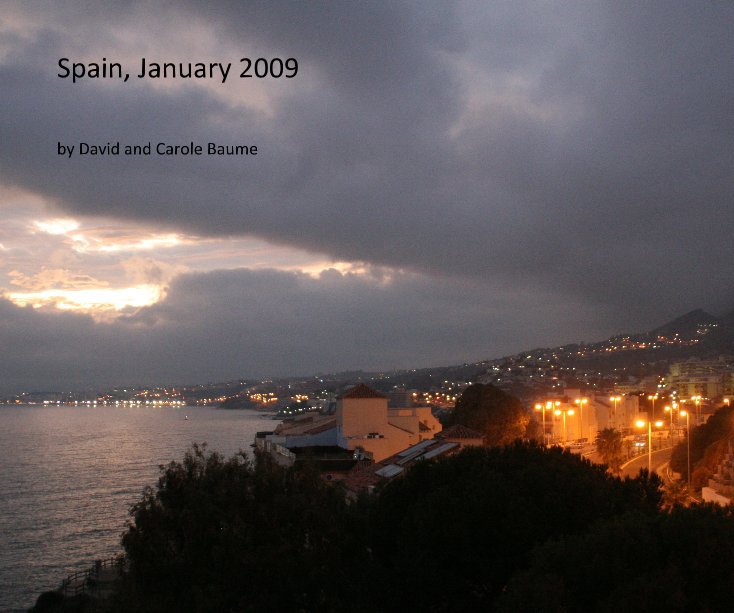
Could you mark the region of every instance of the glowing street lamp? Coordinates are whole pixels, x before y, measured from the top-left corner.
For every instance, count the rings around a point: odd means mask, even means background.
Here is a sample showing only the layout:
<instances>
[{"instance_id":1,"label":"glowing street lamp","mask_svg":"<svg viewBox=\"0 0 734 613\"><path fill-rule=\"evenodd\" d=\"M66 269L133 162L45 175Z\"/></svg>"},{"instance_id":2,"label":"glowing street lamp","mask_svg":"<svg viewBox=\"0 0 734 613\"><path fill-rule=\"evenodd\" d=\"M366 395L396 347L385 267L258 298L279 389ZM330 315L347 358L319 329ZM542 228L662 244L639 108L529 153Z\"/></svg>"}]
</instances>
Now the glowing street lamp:
<instances>
[{"instance_id":1,"label":"glowing street lamp","mask_svg":"<svg viewBox=\"0 0 734 613\"><path fill-rule=\"evenodd\" d=\"M727 407L730 406L730 398L726 397L722 399L724 403Z\"/></svg>"},{"instance_id":2,"label":"glowing street lamp","mask_svg":"<svg viewBox=\"0 0 734 613\"><path fill-rule=\"evenodd\" d=\"M566 415L568 414L572 416L574 415L574 410L570 408L560 409L556 408L554 412L555 416L563 415L563 438L564 444L568 440L567 436L567 432Z\"/></svg>"},{"instance_id":3,"label":"glowing street lamp","mask_svg":"<svg viewBox=\"0 0 734 613\"><path fill-rule=\"evenodd\" d=\"M677 403L673 403L674 406L667 405L664 407L664 411L670 414L670 436L672 439L673 425L673 408L678 405L675 404Z\"/></svg>"},{"instance_id":4,"label":"glowing street lamp","mask_svg":"<svg viewBox=\"0 0 734 613\"><path fill-rule=\"evenodd\" d=\"M542 411L542 420L543 438L543 442L545 446L547 446L546 435L547 437L546 430L546 426L545 415L546 405L540 403L536 403L534 407L536 411Z\"/></svg>"},{"instance_id":5,"label":"glowing street lamp","mask_svg":"<svg viewBox=\"0 0 734 613\"><path fill-rule=\"evenodd\" d=\"M580 398L575 400L575 404L579 406L580 412L580 428L581 438L585 438L584 434L583 417L583 406L588 403L588 398Z\"/></svg>"},{"instance_id":6,"label":"glowing street lamp","mask_svg":"<svg viewBox=\"0 0 734 613\"><path fill-rule=\"evenodd\" d=\"M647 399L651 400L652 406L652 410L651 419L655 420L655 400L657 400L659 396L658 397L658 393L653 395L649 395L648 394Z\"/></svg>"},{"instance_id":7,"label":"glowing street lamp","mask_svg":"<svg viewBox=\"0 0 734 613\"><path fill-rule=\"evenodd\" d=\"M543 436L544 444L547 445L547 437L546 424L545 411L553 409L554 406L560 406L560 401L548 401L544 403L539 403L535 404L535 410L542 411L542 416Z\"/></svg>"},{"instance_id":8,"label":"glowing street lamp","mask_svg":"<svg viewBox=\"0 0 734 613\"><path fill-rule=\"evenodd\" d=\"M700 402L702 397L700 395L696 395L691 397L691 400L693 400L695 404L696 408L696 424L700 424Z\"/></svg>"},{"instance_id":9,"label":"glowing street lamp","mask_svg":"<svg viewBox=\"0 0 734 613\"><path fill-rule=\"evenodd\" d=\"M690 433L689 412L682 410L679 413L679 415L686 417L687 446L687 480L690 488L691 475L690 468Z\"/></svg>"},{"instance_id":10,"label":"glowing street lamp","mask_svg":"<svg viewBox=\"0 0 734 613\"><path fill-rule=\"evenodd\" d=\"M618 407L618 403L622 400L621 396L611 396L610 399L614 404L614 410L615 414Z\"/></svg>"},{"instance_id":11,"label":"glowing street lamp","mask_svg":"<svg viewBox=\"0 0 734 613\"><path fill-rule=\"evenodd\" d=\"M639 420L635 423L637 427L642 428L647 424L648 436L648 473L651 473L651 466L652 444L652 428L653 422L650 420ZM659 421L654 424L657 428L662 427L663 423L662 421Z\"/></svg>"}]
</instances>

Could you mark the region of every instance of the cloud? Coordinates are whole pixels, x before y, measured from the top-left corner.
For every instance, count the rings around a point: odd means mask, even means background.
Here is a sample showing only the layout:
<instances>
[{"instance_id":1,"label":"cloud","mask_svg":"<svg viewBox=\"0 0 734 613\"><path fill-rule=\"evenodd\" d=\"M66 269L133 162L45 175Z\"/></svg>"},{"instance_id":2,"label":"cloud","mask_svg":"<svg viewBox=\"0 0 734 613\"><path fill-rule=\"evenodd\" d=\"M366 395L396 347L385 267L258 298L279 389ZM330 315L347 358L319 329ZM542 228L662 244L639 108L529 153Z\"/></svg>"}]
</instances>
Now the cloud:
<instances>
[{"instance_id":1,"label":"cloud","mask_svg":"<svg viewBox=\"0 0 734 613\"><path fill-rule=\"evenodd\" d=\"M218 243L222 255L232 240L254 240L281 248L281 268L334 262L383 268L422 279L439 295L449 287L468 287L489 318L514 331L521 322L541 338L544 324L530 319L541 304L564 305L590 319L586 328L565 313L553 311L555 329L569 338L649 327L692 308L731 309L733 279L728 250L734 217L732 206L734 145L730 116L734 85L733 40L728 30L734 14L730 4L644 3L483 3L464 1L381 4L193 2L164 5L133 1L106 11L91 11L85 3L61 7L9 4L0 54L0 140L0 182L39 196L52 208L48 219L103 217L146 228L157 237L190 236ZM89 82L72 84L55 76L58 57L115 58L128 65L145 54L154 57L235 61L243 55L298 57L299 77L287 81L208 83ZM56 142L116 142L208 142L258 144L255 158L64 158L56 154ZM285 347L296 332L277 305L286 324L269 341ZM234 268L243 262L223 256L209 259L205 268ZM446 296L443 310L465 313L459 296ZM141 320L168 321L165 309L142 311ZM361 320L386 320L372 299ZM493 354L511 343L489 336ZM284 289L274 283L261 290L276 297ZM154 245L150 257L160 262L161 245ZM336 327L320 344L346 331ZM170 323L169 334L189 334ZM11 269L33 275L15 262ZM52 268L78 269L65 263Z\"/></svg>"},{"instance_id":2,"label":"cloud","mask_svg":"<svg viewBox=\"0 0 734 613\"><path fill-rule=\"evenodd\" d=\"M576 324L578 330L593 334L595 313L584 310L583 305L554 302L550 296L542 305L530 303L518 321L505 321L499 314L520 298L516 290L488 292L483 288L459 281L437 285L432 279L405 273L344 274L331 269L316 277L301 273L244 269L197 274L191 273L176 277L163 301L105 322L96 322L86 315L22 309L0 299L0 344L15 349L0 356L4 390L26 389L43 380L50 389L76 389L99 385L199 382L243 377L332 372L355 368L379 369L436 365L488 358L488 346L507 353L518 344L536 346L539 340L556 340L552 328L531 337L527 327L541 315Z\"/></svg>"},{"instance_id":3,"label":"cloud","mask_svg":"<svg viewBox=\"0 0 734 613\"><path fill-rule=\"evenodd\" d=\"M12 285L28 290L32 290L36 291L54 288L63 289L84 289L95 288L108 285L107 283L86 275L75 274L63 269L48 269L44 268L38 273L34 275L26 275L18 271L10 271L8 274Z\"/></svg>"}]
</instances>

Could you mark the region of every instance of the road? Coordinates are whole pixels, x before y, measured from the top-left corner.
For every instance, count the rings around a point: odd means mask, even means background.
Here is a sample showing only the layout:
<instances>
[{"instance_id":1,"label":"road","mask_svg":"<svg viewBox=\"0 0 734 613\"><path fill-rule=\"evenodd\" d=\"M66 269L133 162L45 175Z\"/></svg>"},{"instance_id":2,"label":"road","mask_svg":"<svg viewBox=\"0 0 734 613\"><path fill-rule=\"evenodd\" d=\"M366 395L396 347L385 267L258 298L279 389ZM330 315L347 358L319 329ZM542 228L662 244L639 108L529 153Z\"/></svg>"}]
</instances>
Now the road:
<instances>
[{"instance_id":1,"label":"road","mask_svg":"<svg viewBox=\"0 0 734 613\"><path fill-rule=\"evenodd\" d=\"M652 452L652 460L651 464L652 470L665 479L669 479L667 468L672 452L672 447L657 450ZM621 472L621 476L625 476L636 477L641 469L648 467L648 454L644 453L623 464Z\"/></svg>"}]
</instances>

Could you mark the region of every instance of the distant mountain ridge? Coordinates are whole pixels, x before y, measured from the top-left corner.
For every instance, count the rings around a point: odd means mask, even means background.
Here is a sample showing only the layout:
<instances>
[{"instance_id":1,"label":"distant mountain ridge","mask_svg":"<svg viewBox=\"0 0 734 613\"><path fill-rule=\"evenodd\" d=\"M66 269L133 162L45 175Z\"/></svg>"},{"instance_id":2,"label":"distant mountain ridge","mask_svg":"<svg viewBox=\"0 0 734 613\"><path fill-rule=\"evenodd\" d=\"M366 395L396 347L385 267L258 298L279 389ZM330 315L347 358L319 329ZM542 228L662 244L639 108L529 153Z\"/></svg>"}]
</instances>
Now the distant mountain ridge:
<instances>
[{"instance_id":1,"label":"distant mountain ridge","mask_svg":"<svg viewBox=\"0 0 734 613\"><path fill-rule=\"evenodd\" d=\"M503 371L529 359L547 364L553 363L562 369L578 368L597 371L602 376L616 377L621 372L642 374L646 371L665 371L669 363L697 357L702 358L725 354L734 354L734 312L718 317L702 309L695 309L646 332L614 335L602 341L589 343L569 344L551 348L538 348L499 358L468 364L394 372L386 376L382 374L378 385L387 389L387 385L403 385L407 387L418 387L456 377L476 380L478 376L484 378L500 365Z\"/></svg>"},{"instance_id":2,"label":"distant mountain ridge","mask_svg":"<svg viewBox=\"0 0 734 613\"><path fill-rule=\"evenodd\" d=\"M701 309L697 309L687 313L652 330L648 333L651 337L662 336L668 337L677 333L681 335L693 336L702 325L706 325L719 324L720 320L719 318Z\"/></svg>"}]
</instances>

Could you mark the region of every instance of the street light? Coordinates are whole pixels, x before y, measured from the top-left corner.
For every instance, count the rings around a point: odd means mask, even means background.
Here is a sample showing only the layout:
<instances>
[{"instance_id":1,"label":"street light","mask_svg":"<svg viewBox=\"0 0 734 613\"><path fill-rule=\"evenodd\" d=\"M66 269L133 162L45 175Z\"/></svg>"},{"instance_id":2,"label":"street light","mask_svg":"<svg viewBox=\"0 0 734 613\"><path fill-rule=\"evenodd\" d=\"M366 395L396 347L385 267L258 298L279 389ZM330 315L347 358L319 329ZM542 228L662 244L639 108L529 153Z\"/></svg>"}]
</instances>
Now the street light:
<instances>
[{"instance_id":1,"label":"street light","mask_svg":"<svg viewBox=\"0 0 734 613\"><path fill-rule=\"evenodd\" d=\"M574 414L574 410L569 408L563 409L557 409L553 412L556 416L563 415L563 442L566 443L568 439L567 437L566 414L573 416Z\"/></svg>"},{"instance_id":2,"label":"street light","mask_svg":"<svg viewBox=\"0 0 734 613\"><path fill-rule=\"evenodd\" d=\"M670 436L672 440L673 432L673 409L674 408L669 405L667 405L663 408L665 412L669 412L670 416Z\"/></svg>"},{"instance_id":3,"label":"street light","mask_svg":"<svg viewBox=\"0 0 734 613\"><path fill-rule=\"evenodd\" d=\"M618 396L611 396L610 399L614 404L613 412L614 420L614 424L616 427L616 414L618 406L619 401L621 401L621 396L616 395Z\"/></svg>"},{"instance_id":4,"label":"street light","mask_svg":"<svg viewBox=\"0 0 734 613\"><path fill-rule=\"evenodd\" d=\"M545 412L546 408L550 409L552 406L552 402L548 402L545 404L539 403L535 404L535 410L542 411L542 420L543 436L543 440L544 446L547 446L547 434L546 427Z\"/></svg>"},{"instance_id":5,"label":"street light","mask_svg":"<svg viewBox=\"0 0 734 613\"><path fill-rule=\"evenodd\" d=\"M687 480L690 489L691 476L690 467L690 433L689 412L682 410L679 411L679 415L686 417L687 444Z\"/></svg>"},{"instance_id":6,"label":"street light","mask_svg":"<svg viewBox=\"0 0 734 613\"><path fill-rule=\"evenodd\" d=\"M542 411L543 437L544 444L547 446L547 435L545 413L546 410L551 410L555 406L560 405L560 401L548 401L544 403L536 403L534 409Z\"/></svg>"},{"instance_id":7,"label":"street light","mask_svg":"<svg viewBox=\"0 0 734 613\"><path fill-rule=\"evenodd\" d=\"M584 434L583 413L583 406L588 403L588 398L580 398L575 400L575 404L579 405L580 411L580 428L581 438L585 438Z\"/></svg>"},{"instance_id":8,"label":"street light","mask_svg":"<svg viewBox=\"0 0 734 613\"><path fill-rule=\"evenodd\" d=\"M647 425L648 433L648 473L651 473L651 466L652 444L652 426L653 424L651 420L639 420L635 423L637 427L641 428ZM663 423L662 421L655 422L655 427L662 427Z\"/></svg>"},{"instance_id":9,"label":"street light","mask_svg":"<svg viewBox=\"0 0 734 613\"><path fill-rule=\"evenodd\" d=\"M693 400L695 404L696 408L696 425L700 424L700 405L701 397L700 395L696 395L691 397L691 400Z\"/></svg>"},{"instance_id":10,"label":"street light","mask_svg":"<svg viewBox=\"0 0 734 613\"><path fill-rule=\"evenodd\" d=\"M658 394L653 394L655 395L649 395L648 394L647 399L651 400L652 404L652 415L651 417L654 421L655 417L655 400L658 399Z\"/></svg>"}]
</instances>

